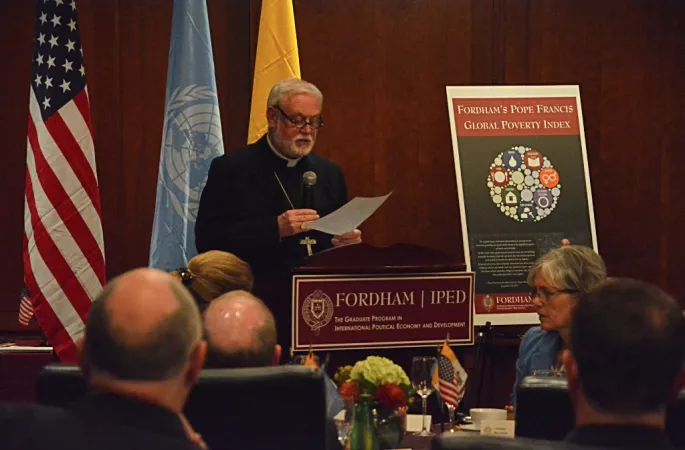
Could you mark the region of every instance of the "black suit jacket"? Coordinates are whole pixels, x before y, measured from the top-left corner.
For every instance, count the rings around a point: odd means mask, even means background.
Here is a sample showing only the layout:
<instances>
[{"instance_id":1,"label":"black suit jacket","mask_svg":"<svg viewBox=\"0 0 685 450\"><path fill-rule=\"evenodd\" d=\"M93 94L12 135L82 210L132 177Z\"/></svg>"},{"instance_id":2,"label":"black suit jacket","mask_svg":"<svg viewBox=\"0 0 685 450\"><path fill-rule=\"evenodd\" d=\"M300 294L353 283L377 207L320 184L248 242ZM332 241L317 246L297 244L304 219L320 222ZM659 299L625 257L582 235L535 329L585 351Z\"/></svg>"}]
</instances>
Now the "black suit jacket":
<instances>
[{"instance_id":1,"label":"black suit jacket","mask_svg":"<svg viewBox=\"0 0 685 450\"><path fill-rule=\"evenodd\" d=\"M178 416L172 412L154 405L111 394L94 394L66 409L31 404L17 405L0 405L0 448L4 450L91 450L139 450L167 449L172 450L198 450L197 446L188 440Z\"/></svg>"},{"instance_id":2,"label":"black suit jacket","mask_svg":"<svg viewBox=\"0 0 685 450\"><path fill-rule=\"evenodd\" d=\"M669 450L674 449L663 430L653 428L634 426L604 425L595 425L575 428L566 438L566 442L579 446L632 450L632 449Z\"/></svg>"},{"instance_id":3,"label":"black suit jacket","mask_svg":"<svg viewBox=\"0 0 685 450\"><path fill-rule=\"evenodd\" d=\"M312 153L302 158L293 169L286 167L286 161L275 155L264 136L254 144L218 157L212 161L207 182L202 194L195 229L197 251L201 253L210 250L220 250L232 253L249 263L254 273L257 285L270 281L273 277L289 276L293 267L301 265L307 254L306 247L300 244L301 240L308 236L316 240L313 250L317 252L330 248L332 236L313 231L282 239L279 235L277 220L278 216L291 208L288 197L296 209L302 208L302 174L310 170L317 174L318 181L314 187L313 206L322 218L347 203L347 191L343 173L337 164ZM277 174L287 193L286 197L274 172Z\"/></svg>"}]
</instances>

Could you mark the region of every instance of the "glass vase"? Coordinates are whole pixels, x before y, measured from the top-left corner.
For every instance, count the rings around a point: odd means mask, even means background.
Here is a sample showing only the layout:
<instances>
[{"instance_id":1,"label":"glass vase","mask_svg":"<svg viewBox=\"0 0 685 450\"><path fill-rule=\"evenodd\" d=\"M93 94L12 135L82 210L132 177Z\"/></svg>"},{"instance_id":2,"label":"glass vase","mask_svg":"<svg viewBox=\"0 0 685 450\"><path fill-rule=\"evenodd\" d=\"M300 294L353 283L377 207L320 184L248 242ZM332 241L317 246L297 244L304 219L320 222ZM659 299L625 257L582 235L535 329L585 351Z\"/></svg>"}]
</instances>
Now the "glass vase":
<instances>
[{"instance_id":1,"label":"glass vase","mask_svg":"<svg viewBox=\"0 0 685 450\"><path fill-rule=\"evenodd\" d=\"M350 439L350 450L380 450L379 442L375 427L373 409L371 405L370 397L361 395L357 405L355 415L355 420Z\"/></svg>"}]
</instances>

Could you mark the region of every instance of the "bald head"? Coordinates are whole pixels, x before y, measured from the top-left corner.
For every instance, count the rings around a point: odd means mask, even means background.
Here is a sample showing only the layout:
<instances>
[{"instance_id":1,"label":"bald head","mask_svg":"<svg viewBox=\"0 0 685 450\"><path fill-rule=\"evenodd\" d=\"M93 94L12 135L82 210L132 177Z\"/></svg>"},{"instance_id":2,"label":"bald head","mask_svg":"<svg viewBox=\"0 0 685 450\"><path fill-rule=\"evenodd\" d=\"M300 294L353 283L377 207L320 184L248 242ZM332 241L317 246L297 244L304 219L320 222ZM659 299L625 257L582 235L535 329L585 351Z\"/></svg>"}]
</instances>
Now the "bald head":
<instances>
[{"instance_id":1,"label":"bald head","mask_svg":"<svg viewBox=\"0 0 685 450\"><path fill-rule=\"evenodd\" d=\"M276 325L273 315L267 306L260 300L246 291L233 291L223 295L211 302L204 314L205 336L209 345L206 366L215 368L250 367L268 366L280 357L280 349L277 345L276 338ZM275 351L279 354L276 358Z\"/></svg>"},{"instance_id":2,"label":"bald head","mask_svg":"<svg viewBox=\"0 0 685 450\"><path fill-rule=\"evenodd\" d=\"M182 285L164 272L152 269L137 269L120 276L109 283L92 305L86 326L85 355L92 371L105 374L113 378L125 380L166 380L179 374L188 363L191 353L201 340L201 321L197 307L192 297Z\"/></svg>"}]
</instances>

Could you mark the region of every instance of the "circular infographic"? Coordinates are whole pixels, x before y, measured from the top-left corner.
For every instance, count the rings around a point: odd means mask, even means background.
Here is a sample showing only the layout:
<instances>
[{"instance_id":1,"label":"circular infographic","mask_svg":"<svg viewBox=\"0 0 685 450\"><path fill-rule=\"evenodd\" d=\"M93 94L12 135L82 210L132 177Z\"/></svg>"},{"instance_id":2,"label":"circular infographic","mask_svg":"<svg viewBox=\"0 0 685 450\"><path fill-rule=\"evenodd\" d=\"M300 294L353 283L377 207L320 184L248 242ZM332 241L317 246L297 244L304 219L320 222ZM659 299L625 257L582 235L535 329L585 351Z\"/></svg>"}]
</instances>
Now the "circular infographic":
<instances>
[{"instance_id":1,"label":"circular infographic","mask_svg":"<svg viewBox=\"0 0 685 450\"><path fill-rule=\"evenodd\" d=\"M490 192L490 197L498 209L507 216L519 222L538 222L549 216L556 207L561 194L560 176L548 158L538 151L527 147L516 146L497 155L491 165L487 179L487 186Z\"/></svg>"}]
</instances>

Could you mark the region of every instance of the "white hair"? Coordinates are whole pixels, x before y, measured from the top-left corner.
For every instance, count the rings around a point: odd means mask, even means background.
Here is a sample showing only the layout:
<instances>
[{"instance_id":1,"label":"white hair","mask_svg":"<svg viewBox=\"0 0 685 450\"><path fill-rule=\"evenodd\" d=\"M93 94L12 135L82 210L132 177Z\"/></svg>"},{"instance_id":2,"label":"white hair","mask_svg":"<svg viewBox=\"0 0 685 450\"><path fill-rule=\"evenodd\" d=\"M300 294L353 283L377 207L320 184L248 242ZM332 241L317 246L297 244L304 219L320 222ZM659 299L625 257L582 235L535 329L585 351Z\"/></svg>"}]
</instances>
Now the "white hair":
<instances>
[{"instance_id":1,"label":"white hair","mask_svg":"<svg viewBox=\"0 0 685 450\"><path fill-rule=\"evenodd\" d=\"M528 284L533 287L535 277L538 273L556 289L573 289L585 294L604 282L607 278L606 268L602 259L593 249L578 245L570 245L553 249L538 259L531 268L528 277Z\"/></svg>"},{"instance_id":2,"label":"white hair","mask_svg":"<svg viewBox=\"0 0 685 450\"><path fill-rule=\"evenodd\" d=\"M287 98L293 95L302 94L314 95L321 105L323 102L323 95L319 89L313 84L303 80L295 78L291 78L289 79L281 80L273 86L269 94L267 102L267 108L279 105Z\"/></svg>"}]
</instances>

